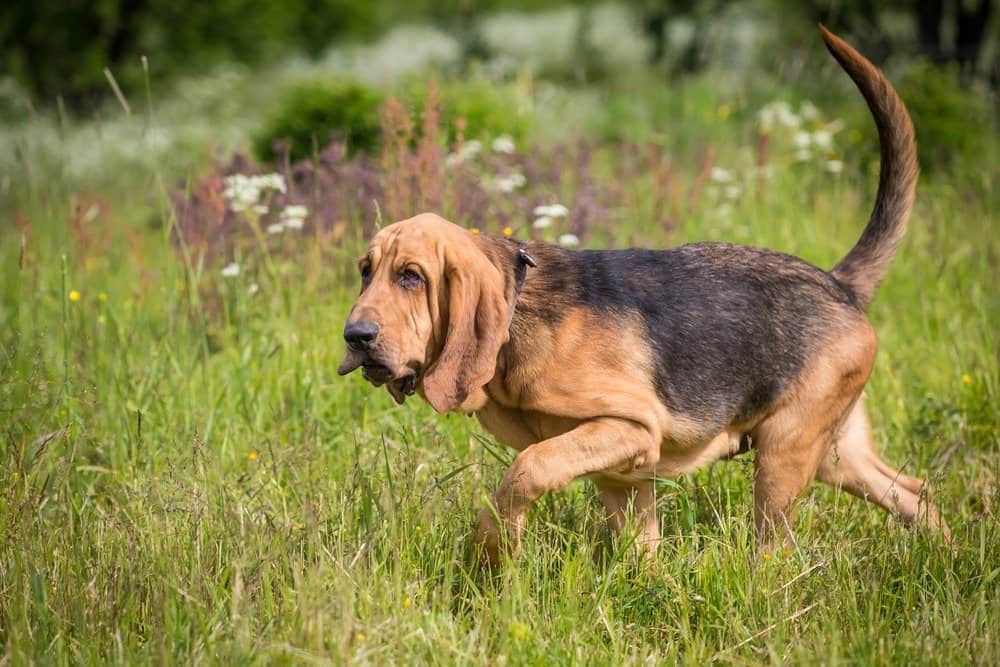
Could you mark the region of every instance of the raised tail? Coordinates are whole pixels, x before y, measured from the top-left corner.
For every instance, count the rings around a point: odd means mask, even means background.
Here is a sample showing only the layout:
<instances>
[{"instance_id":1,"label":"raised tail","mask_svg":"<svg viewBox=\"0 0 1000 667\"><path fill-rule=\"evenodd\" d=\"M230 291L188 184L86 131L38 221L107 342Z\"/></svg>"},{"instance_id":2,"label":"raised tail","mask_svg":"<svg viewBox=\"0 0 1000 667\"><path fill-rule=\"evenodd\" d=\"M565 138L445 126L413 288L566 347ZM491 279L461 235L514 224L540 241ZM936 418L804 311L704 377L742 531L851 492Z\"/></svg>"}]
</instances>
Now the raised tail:
<instances>
[{"instance_id":1,"label":"raised tail","mask_svg":"<svg viewBox=\"0 0 1000 667\"><path fill-rule=\"evenodd\" d=\"M913 127L905 106L885 76L853 47L821 25L820 30L830 52L856 84L869 106L878 130L881 152L881 169L875 203L869 220L858 242L830 272L833 277L850 289L863 308L870 303L904 233L914 200L918 170L917 153Z\"/></svg>"}]
</instances>

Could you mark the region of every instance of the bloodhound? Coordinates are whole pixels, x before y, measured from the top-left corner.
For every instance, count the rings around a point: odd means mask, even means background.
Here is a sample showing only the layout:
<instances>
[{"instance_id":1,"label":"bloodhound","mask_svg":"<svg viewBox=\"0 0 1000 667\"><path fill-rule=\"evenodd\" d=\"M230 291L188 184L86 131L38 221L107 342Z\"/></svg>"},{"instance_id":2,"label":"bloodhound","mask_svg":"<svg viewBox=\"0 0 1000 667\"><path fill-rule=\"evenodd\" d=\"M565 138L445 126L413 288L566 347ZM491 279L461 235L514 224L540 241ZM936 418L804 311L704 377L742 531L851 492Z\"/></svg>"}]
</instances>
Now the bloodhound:
<instances>
[{"instance_id":1,"label":"bloodhound","mask_svg":"<svg viewBox=\"0 0 1000 667\"><path fill-rule=\"evenodd\" d=\"M875 452L861 397L876 355L876 335L864 312L904 233L914 197L918 169L913 128L903 103L880 71L843 40L821 27L826 46L860 89L875 119L881 144L881 173L873 212L857 244L829 273L794 257L764 249L717 243L698 243L667 250L570 250L552 245L476 235L431 213L388 225L376 234L359 265L362 287L344 330L348 353L338 372L345 375L359 367L372 385L385 385L397 403L416 392L440 412L473 413L490 433L519 452L478 521L477 538L489 563L518 548L530 505L546 493L562 489L579 477L589 477L599 490L612 530L621 531L631 511L642 544L654 550L659 538L653 479L679 475L754 448L754 513L759 548L769 548L779 539L791 540L792 502L815 478L873 502L911 523L923 521L947 534L947 527L926 497L924 482L890 468Z\"/></svg>"}]
</instances>

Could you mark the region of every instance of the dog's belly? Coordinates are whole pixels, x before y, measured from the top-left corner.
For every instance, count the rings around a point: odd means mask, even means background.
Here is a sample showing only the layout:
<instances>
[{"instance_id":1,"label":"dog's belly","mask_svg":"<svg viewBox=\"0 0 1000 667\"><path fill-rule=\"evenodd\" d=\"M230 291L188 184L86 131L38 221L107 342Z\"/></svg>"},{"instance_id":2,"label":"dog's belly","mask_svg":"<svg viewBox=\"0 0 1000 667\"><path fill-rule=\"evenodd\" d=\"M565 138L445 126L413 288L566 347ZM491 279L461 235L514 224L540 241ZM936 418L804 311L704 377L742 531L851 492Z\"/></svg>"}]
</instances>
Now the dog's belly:
<instances>
[{"instance_id":1,"label":"dog's belly","mask_svg":"<svg viewBox=\"0 0 1000 667\"><path fill-rule=\"evenodd\" d=\"M627 471L604 471L593 476L625 484L631 484L654 477L674 477L690 473L719 460L727 459L741 452L741 433L734 431L723 431L715 436L695 445L678 443L672 440L664 440L660 449L660 458L654 465L646 466Z\"/></svg>"}]
</instances>

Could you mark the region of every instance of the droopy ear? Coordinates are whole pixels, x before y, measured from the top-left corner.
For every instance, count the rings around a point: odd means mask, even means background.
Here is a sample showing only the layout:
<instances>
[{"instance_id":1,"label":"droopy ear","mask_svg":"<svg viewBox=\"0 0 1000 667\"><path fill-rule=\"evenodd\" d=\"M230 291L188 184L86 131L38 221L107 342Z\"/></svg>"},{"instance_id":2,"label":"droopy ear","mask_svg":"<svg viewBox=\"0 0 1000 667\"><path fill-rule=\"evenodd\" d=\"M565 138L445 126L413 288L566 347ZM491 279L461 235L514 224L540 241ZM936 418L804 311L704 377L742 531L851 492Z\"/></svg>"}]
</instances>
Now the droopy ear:
<instances>
[{"instance_id":1,"label":"droopy ear","mask_svg":"<svg viewBox=\"0 0 1000 667\"><path fill-rule=\"evenodd\" d=\"M509 338L509 323L513 299L513 290L509 289L502 273L478 248L473 247L470 252L462 252L460 257L447 258L442 278L442 289L447 290L448 313L445 340L441 353L428 370L423 380L423 394L436 411L443 413L456 409L475 391L487 383L495 374L497 358L501 347Z\"/></svg>"}]
</instances>

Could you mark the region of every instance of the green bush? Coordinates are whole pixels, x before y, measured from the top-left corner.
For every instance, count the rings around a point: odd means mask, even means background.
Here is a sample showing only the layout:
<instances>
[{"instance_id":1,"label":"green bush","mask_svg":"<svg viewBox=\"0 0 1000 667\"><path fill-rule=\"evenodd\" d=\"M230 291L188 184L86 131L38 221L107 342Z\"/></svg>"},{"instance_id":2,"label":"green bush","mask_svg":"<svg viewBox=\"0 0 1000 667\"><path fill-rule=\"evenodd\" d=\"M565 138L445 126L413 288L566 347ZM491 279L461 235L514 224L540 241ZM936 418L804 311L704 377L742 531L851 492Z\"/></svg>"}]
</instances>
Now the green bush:
<instances>
[{"instance_id":1,"label":"green bush","mask_svg":"<svg viewBox=\"0 0 1000 667\"><path fill-rule=\"evenodd\" d=\"M379 146L379 119L378 110L383 100L380 93L356 81L324 79L299 83L288 90L279 108L254 139L254 151L261 160L272 160L280 156L275 154L275 143L287 142L291 160L298 160L312 155L315 148L321 148L334 139L345 141L350 153L374 152Z\"/></svg>"},{"instance_id":2,"label":"green bush","mask_svg":"<svg viewBox=\"0 0 1000 667\"><path fill-rule=\"evenodd\" d=\"M464 80L446 80L437 84L440 95L441 126L449 145L455 140L455 123L458 118L465 119L464 139L489 140L505 134L517 140L525 138L530 126L530 116L519 109L522 105L513 86L500 84L480 76L473 76ZM428 88L426 79L416 79L405 86L401 94L401 100L414 115L415 124L419 127L419 114L423 110Z\"/></svg>"},{"instance_id":3,"label":"green bush","mask_svg":"<svg viewBox=\"0 0 1000 667\"><path fill-rule=\"evenodd\" d=\"M991 126L989 104L981 93L961 86L957 69L953 67L942 67L924 62L912 68L900 81L899 92L907 105L915 125L922 169L930 171L976 160L983 149L983 140L992 136L994 130Z\"/></svg>"}]
</instances>

